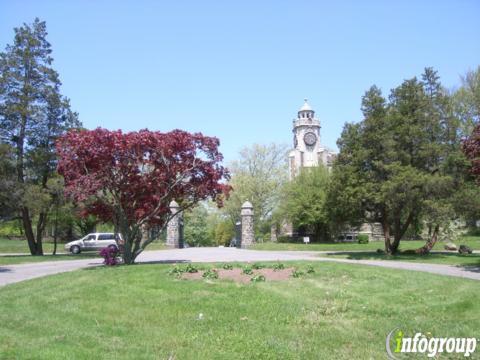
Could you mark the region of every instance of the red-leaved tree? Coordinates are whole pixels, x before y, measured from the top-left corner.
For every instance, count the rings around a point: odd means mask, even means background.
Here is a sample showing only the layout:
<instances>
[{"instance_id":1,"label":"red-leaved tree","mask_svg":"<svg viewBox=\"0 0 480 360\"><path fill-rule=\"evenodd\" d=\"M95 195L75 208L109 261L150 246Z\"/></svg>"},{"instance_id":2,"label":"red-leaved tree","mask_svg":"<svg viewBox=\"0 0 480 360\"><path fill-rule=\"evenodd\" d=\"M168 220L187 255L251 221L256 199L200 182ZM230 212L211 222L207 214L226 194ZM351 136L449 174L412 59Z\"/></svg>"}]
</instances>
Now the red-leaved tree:
<instances>
[{"instance_id":1,"label":"red-leaved tree","mask_svg":"<svg viewBox=\"0 0 480 360\"><path fill-rule=\"evenodd\" d=\"M480 185L480 123L474 129L470 137L463 142L463 150L468 159L471 161L471 168L470 170L472 174Z\"/></svg>"},{"instance_id":2,"label":"red-leaved tree","mask_svg":"<svg viewBox=\"0 0 480 360\"><path fill-rule=\"evenodd\" d=\"M125 241L123 256L125 264L131 264L153 239L142 239L142 230L154 226L165 227L172 216L169 210L169 203L176 199L182 211L205 199L215 199L220 207L222 200L231 189L221 181L228 179L228 171L221 164L223 157L218 150L219 142L217 138L204 136L199 133L192 134L181 130L176 130L166 133L146 130L125 133L98 128L94 130L71 131L59 139L57 146L59 157L58 172L64 176L67 195L83 206L85 216L93 214L105 221L112 221L116 231L121 233Z\"/></svg>"}]
</instances>

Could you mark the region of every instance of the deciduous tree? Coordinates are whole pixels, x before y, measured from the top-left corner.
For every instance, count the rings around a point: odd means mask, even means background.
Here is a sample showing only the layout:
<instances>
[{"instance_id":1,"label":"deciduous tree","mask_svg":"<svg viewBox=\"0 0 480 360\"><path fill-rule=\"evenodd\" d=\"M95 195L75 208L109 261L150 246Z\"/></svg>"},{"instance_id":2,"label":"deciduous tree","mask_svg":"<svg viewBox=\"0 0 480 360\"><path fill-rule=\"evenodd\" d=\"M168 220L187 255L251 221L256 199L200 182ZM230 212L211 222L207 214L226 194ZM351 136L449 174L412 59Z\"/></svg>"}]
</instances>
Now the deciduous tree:
<instances>
[{"instance_id":1,"label":"deciduous tree","mask_svg":"<svg viewBox=\"0 0 480 360\"><path fill-rule=\"evenodd\" d=\"M130 265L154 238L142 239L142 231L153 226L163 228L171 218L169 203L175 199L183 211L206 199L215 199L220 206L224 197L229 191L229 186L222 182L228 178L228 172L221 164L223 157L218 150L219 140L199 133L191 134L180 130L176 130L166 133L144 130L126 133L98 128L90 131L71 131L60 139L57 146L60 159L58 169L65 179L66 191L74 200L83 204L85 211L84 215L92 214L97 216L104 221L112 221L116 228L123 236L125 241L124 262Z\"/></svg>"},{"instance_id":2,"label":"deciduous tree","mask_svg":"<svg viewBox=\"0 0 480 360\"><path fill-rule=\"evenodd\" d=\"M294 227L302 233L312 235L319 240L329 240L329 223L328 210L326 204L327 196L329 185L329 174L327 169L323 166L311 168L304 168L298 176L284 186L281 197L280 203L275 215L279 220L279 222L287 220L292 223Z\"/></svg>"},{"instance_id":3,"label":"deciduous tree","mask_svg":"<svg viewBox=\"0 0 480 360\"><path fill-rule=\"evenodd\" d=\"M281 189L287 178L287 145L272 144L268 145L255 144L250 147L246 147L241 150L239 155L239 159L233 162L229 167L232 172L232 177L230 183L233 189L232 193L229 199L225 204L224 210L233 224L240 220L240 212L242 204L248 200L253 204L255 217L255 225L257 230L261 227L262 223L269 220L273 211L278 203Z\"/></svg>"}]
</instances>

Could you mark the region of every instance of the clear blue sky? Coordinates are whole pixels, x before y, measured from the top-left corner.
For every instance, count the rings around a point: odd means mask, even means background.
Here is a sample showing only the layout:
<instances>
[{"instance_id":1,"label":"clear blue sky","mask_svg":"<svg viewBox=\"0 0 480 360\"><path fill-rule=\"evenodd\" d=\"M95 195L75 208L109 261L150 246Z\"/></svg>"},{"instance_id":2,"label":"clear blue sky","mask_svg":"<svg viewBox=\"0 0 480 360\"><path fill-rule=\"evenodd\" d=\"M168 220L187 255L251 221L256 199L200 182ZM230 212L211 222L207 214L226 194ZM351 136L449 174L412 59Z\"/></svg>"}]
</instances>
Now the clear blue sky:
<instances>
[{"instance_id":1,"label":"clear blue sky","mask_svg":"<svg viewBox=\"0 0 480 360\"><path fill-rule=\"evenodd\" d=\"M254 143L292 142L291 123L304 98L308 98L322 124L322 142L333 148L345 122L360 121L360 97L374 83L387 92L404 79L419 75L427 65L438 70L444 85L450 88L458 86L460 75L480 65L480 0L426 1L262 1L258 0L228 1L87 1L0 0L0 48L13 41L13 28L38 17L46 21L55 60L54 66L61 75L63 90L87 128L104 127L111 129L135 130L147 127L164 131L180 128L219 137L227 161L234 159L240 147Z\"/></svg>"}]
</instances>

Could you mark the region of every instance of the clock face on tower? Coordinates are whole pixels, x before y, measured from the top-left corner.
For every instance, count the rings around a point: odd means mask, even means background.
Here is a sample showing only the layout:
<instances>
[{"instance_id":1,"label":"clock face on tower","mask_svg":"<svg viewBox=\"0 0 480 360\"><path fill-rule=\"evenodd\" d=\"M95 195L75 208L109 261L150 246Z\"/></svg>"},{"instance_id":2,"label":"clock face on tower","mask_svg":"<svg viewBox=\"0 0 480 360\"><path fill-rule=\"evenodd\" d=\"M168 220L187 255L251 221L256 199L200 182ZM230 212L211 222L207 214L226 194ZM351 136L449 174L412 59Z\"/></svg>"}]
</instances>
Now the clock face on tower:
<instances>
[{"instance_id":1,"label":"clock face on tower","mask_svg":"<svg viewBox=\"0 0 480 360\"><path fill-rule=\"evenodd\" d=\"M317 136L312 132L307 132L304 136L304 140L305 144L309 146L313 146L316 142L317 140Z\"/></svg>"}]
</instances>

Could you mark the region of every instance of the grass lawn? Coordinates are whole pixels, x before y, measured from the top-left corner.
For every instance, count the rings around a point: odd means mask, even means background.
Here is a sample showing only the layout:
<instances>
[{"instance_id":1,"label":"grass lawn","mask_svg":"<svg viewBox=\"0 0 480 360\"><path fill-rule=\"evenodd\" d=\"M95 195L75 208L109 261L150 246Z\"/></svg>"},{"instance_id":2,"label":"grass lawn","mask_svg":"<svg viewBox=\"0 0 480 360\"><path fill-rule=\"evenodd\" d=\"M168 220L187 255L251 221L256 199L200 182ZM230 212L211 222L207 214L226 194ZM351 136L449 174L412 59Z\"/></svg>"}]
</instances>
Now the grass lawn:
<instances>
[{"instance_id":1,"label":"grass lawn","mask_svg":"<svg viewBox=\"0 0 480 360\"><path fill-rule=\"evenodd\" d=\"M371 242L367 244L349 243L313 243L309 244L297 243L274 243L268 242L266 243L261 243L255 244L252 248L256 250L291 250L314 251L359 251L363 250L368 251L374 251L379 248L384 249L384 242ZM456 245L465 244L475 250L480 250L480 236L464 236L456 241ZM400 241L400 250L415 249L425 245L425 241ZM435 245L434 250L444 250L445 242L439 242Z\"/></svg>"},{"instance_id":2,"label":"grass lawn","mask_svg":"<svg viewBox=\"0 0 480 360\"><path fill-rule=\"evenodd\" d=\"M166 359L170 357L179 359L386 359L385 342L386 334L398 326L407 332L431 332L434 336L479 337L480 319L480 288L478 281L415 272L331 263L312 262L316 272L299 279L242 285L226 281L194 281L180 280L166 274L171 265L139 265L108 268L102 267L61 274L0 287L1 359ZM311 263L297 262L302 268Z\"/></svg>"},{"instance_id":3,"label":"grass lawn","mask_svg":"<svg viewBox=\"0 0 480 360\"><path fill-rule=\"evenodd\" d=\"M0 238L0 253L29 253L29 248L26 240L12 240L4 238ZM163 242L152 242L147 248L147 250L156 250L165 249L166 247ZM47 242L43 242L43 249L45 254L52 253L53 249L53 243ZM64 243L59 243L57 246L57 252L64 253Z\"/></svg>"},{"instance_id":4,"label":"grass lawn","mask_svg":"<svg viewBox=\"0 0 480 360\"><path fill-rule=\"evenodd\" d=\"M44 252L45 256L39 256L23 255L19 256L15 255L0 256L0 265L7 265L40 262L51 261L72 260L76 260L88 258L99 258L98 251L83 252L76 255L70 254L66 254L64 248L64 244L58 244L57 249L57 253L65 253L58 255L52 256L53 244L48 242L43 244ZM17 240L1 239L0 237L0 253L8 254L9 253L29 253L28 246L26 240ZM152 242L147 248L147 250L160 250L168 248L161 242Z\"/></svg>"},{"instance_id":5,"label":"grass lawn","mask_svg":"<svg viewBox=\"0 0 480 360\"><path fill-rule=\"evenodd\" d=\"M430 263L469 266L480 266L480 254L474 254L462 255L458 253L431 253L427 255L407 255L401 254L393 256L390 256L373 252L344 252L346 253L327 254L328 257L352 259L355 260L377 260L396 261L394 260L413 262Z\"/></svg>"},{"instance_id":6,"label":"grass lawn","mask_svg":"<svg viewBox=\"0 0 480 360\"><path fill-rule=\"evenodd\" d=\"M38 262L55 261L72 260L76 260L92 258L100 258L98 254L94 252L88 253L83 253L75 255L71 254L65 255L49 255L40 256L22 255L0 256L0 265L8 265L29 263Z\"/></svg>"}]
</instances>

